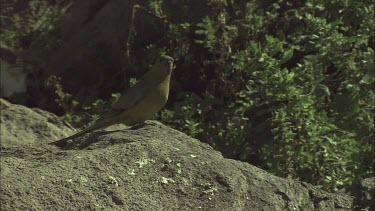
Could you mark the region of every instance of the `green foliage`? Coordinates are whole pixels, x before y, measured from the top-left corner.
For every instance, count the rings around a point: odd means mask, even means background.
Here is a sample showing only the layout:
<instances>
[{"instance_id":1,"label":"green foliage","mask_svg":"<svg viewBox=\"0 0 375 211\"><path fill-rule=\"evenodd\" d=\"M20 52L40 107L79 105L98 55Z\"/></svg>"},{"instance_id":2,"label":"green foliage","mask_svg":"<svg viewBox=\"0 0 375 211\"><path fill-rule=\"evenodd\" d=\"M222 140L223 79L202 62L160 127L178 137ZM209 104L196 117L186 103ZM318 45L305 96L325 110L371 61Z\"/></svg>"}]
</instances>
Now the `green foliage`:
<instances>
[{"instance_id":1,"label":"green foliage","mask_svg":"<svg viewBox=\"0 0 375 211\"><path fill-rule=\"evenodd\" d=\"M32 40L31 47L34 48L46 48L51 49L61 44L60 41L58 29L58 26L65 11L55 6L56 7L51 7L43 18L44 18L42 23L38 28L38 29L29 33L28 36L30 36L30 40Z\"/></svg>"},{"instance_id":2,"label":"green foliage","mask_svg":"<svg viewBox=\"0 0 375 211\"><path fill-rule=\"evenodd\" d=\"M159 16L159 17L163 17L164 15L163 16L162 6L163 0L148 0L147 2L149 7L153 13Z\"/></svg>"},{"instance_id":3,"label":"green foliage","mask_svg":"<svg viewBox=\"0 0 375 211\"><path fill-rule=\"evenodd\" d=\"M61 84L61 78L54 75L50 75L46 80L45 84L46 88L50 90L54 93L55 97L55 103L64 110L65 113L72 113L74 109L78 104L78 102L73 100L72 99L72 95L68 93L64 92L63 88Z\"/></svg>"},{"instance_id":4,"label":"green foliage","mask_svg":"<svg viewBox=\"0 0 375 211\"><path fill-rule=\"evenodd\" d=\"M101 99L95 100L94 102L87 104L80 104L72 98L71 94L63 90L61 83L61 78L53 75L48 77L45 83L46 88L52 92L52 98L54 98L57 105L63 111L64 115L62 118L66 121L70 123L74 126L78 128L84 127L93 123L99 118L101 114L110 108L112 103L117 101L121 95L120 93L113 93L108 101L105 101Z\"/></svg>"},{"instance_id":5,"label":"green foliage","mask_svg":"<svg viewBox=\"0 0 375 211\"><path fill-rule=\"evenodd\" d=\"M226 1L207 1L211 11L211 16L203 17L200 23L170 23L165 37L175 57L181 58L174 75L185 89L179 92L173 109L163 111L160 116L163 121L191 135L209 143L229 157L244 160L270 170L278 175L296 178L315 184L323 185L327 189L333 190L350 185L357 177L365 177L374 173L372 167L375 163L373 159L374 121L374 67L373 63L374 29L374 9L370 1L331 1L311 0L304 2L287 1L265 2L260 4L255 1Z\"/></svg>"},{"instance_id":6,"label":"green foliage","mask_svg":"<svg viewBox=\"0 0 375 211\"><path fill-rule=\"evenodd\" d=\"M121 95L120 93L113 93L110 99L108 100L104 100L100 99L96 100L95 101L88 104L77 106L77 108L71 113L65 112L64 119L69 122L76 127L84 127L88 126L92 124L98 119L100 118L102 114L111 108L111 104L117 101Z\"/></svg>"},{"instance_id":7,"label":"green foliage","mask_svg":"<svg viewBox=\"0 0 375 211\"><path fill-rule=\"evenodd\" d=\"M58 29L58 25L65 10L55 6L53 7L49 7L43 17L40 17L40 20L32 26L30 26L25 23L17 23L20 25L25 24L19 29L8 29L4 30L1 34L1 45L14 49L31 48L50 49L59 45Z\"/></svg>"},{"instance_id":8,"label":"green foliage","mask_svg":"<svg viewBox=\"0 0 375 211\"><path fill-rule=\"evenodd\" d=\"M1 45L3 46L7 46L11 48L16 48L20 45L19 41L24 35L22 33L15 31L6 31L1 34Z\"/></svg>"},{"instance_id":9,"label":"green foliage","mask_svg":"<svg viewBox=\"0 0 375 211\"><path fill-rule=\"evenodd\" d=\"M202 123L199 118L200 115L202 115L202 108L205 104L199 97L193 94L188 94L182 97L188 99L192 102L188 104L184 104L177 106L177 110L173 111L167 110L161 111L160 118L179 128L183 131L192 136L195 136L203 132L203 127ZM183 114L179 118L175 118L177 113Z\"/></svg>"}]
</instances>

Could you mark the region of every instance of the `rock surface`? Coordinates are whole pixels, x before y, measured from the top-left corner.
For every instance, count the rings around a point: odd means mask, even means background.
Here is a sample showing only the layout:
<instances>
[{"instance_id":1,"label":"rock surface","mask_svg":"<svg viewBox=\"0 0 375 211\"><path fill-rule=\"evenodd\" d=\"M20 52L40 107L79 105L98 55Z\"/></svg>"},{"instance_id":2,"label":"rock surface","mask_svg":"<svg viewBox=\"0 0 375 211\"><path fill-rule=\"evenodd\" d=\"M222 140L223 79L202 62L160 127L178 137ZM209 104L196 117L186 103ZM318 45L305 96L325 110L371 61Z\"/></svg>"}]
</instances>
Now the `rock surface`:
<instances>
[{"instance_id":1,"label":"rock surface","mask_svg":"<svg viewBox=\"0 0 375 211\"><path fill-rule=\"evenodd\" d=\"M369 178L361 179L356 183L352 185L351 190L350 190L352 194L356 199L354 203L356 207L358 210L365 211L375 210L375 177L371 177Z\"/></svg>"},{"instance_id":2,"label":"rock surface","mask_svg":"<svg viewBox=\"0 0 375 211\"><path fill-rule=\"evenodd\" d=\"M41 144L41 143L62 138L73 133L75 131L66 125L54 115L48 112L36 108L30 109L20 105L10 103L5 100L0 98L0 121L1 125L0 130L0 135L1 145L19 145L33 143Z\"/></svg>"},{"instance_id":3,"label":"rock surface","mask_svg":"<svg viewBox=\"0 0 375 211\"><path fill-rule=\"evenodd\" d=\"M103 130L84 135L74 140L63 150L46 143L54 140L52 135L39 136L49 130L57 130L61 125L34 130L36 138L30 135L21 136L29 145L12 142L1 146L1 188L0 192L1 210L256 210L352 210L353 199L349 196L324 192L318 188L302 182L277 177L247 163L227 159L208 145L155 121L147 121L146 123L130 127L115 125ZM29 121L33 120L33 125L54 124L48 121L52 115L45 112L38 112L21 106L11 105L2 100L2 125L4 124L3 113L7 111L7 121L13 121L13 131L18 130L22 135Z\"/></svg>"}]
</instances>

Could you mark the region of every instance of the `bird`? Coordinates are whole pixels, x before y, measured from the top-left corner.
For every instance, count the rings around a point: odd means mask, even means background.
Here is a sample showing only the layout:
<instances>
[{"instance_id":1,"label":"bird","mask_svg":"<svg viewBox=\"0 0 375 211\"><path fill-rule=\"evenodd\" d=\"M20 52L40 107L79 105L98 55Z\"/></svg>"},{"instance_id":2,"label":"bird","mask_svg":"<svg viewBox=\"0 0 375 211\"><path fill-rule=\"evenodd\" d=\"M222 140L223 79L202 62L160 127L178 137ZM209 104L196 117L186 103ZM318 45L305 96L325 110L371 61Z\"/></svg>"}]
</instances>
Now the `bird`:
<instances>
[{"instance_id":1,"label":"bird","mask_svg":"<svg viewBox=\"0 0 375 211\"><path fill-rule=\"evenodd\" d=\"M125 91L118 100L114 103L109 111L104 113L94 124L71 136L49 143L59 147L63 147L67 145L68 141L84 134L116 124L121 123L128 125L133 125L139 123L141 123L155 115L166 103L168 99L169 93L171 73L172 73L174 59L171 57L163 54L152 66L150 70L142 76L136 84Z\"/></svg>"}]
</instances>

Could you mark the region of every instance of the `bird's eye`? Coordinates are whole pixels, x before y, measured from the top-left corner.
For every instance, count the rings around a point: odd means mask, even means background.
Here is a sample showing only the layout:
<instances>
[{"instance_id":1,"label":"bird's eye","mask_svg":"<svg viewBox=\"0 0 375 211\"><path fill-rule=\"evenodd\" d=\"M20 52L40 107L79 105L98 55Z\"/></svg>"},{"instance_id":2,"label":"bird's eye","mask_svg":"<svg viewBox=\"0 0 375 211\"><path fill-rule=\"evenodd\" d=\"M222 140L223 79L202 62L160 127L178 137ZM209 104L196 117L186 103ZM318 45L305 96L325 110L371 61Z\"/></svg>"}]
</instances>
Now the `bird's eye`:
<instances>
[{"instance_id":1,"label":"bird's eye","mask_svg":"<svg viewBox=\"0 0 375 211\"><path fill-rule=\"evenodd\" d=\"M168 56L164 55L165 56L161 56L160 61L161 63L165 64L172 65L174 60L172 60L174 59Z\"/></svg>"}]
</instances>

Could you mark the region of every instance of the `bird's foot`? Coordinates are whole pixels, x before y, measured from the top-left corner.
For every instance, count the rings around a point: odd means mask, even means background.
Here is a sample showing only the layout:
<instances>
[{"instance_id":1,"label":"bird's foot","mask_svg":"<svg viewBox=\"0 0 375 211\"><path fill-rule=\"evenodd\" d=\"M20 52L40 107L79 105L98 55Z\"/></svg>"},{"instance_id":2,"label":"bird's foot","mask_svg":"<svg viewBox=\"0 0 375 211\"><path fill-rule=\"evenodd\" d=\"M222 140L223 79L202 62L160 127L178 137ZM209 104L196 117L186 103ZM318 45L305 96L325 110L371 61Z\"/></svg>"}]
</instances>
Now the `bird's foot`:
<instances>
[{"instance_id":1,"label":"bird's foot","mask_svg":"<svg viewBox=\"0 0 375 211\"><path fill-rule=\"evenodd\" d=\"M72 139L69 139L65 138L63 139L49 143L50 145L54 145L60 148L64 148L72 142Z\"/></svg>"}]
</instances>

